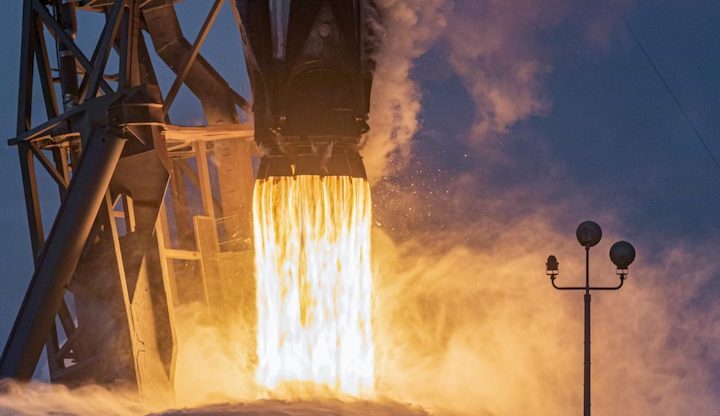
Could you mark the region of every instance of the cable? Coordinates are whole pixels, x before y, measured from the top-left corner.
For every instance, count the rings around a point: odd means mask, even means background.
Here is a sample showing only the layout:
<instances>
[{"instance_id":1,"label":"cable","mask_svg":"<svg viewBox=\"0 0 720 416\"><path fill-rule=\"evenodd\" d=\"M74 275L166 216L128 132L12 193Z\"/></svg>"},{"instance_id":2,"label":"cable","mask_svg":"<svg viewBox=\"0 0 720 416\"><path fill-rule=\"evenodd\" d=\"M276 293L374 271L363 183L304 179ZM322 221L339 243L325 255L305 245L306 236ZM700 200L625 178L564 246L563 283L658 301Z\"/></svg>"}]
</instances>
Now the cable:
<instances>
[{"instance_id":1,"label":"cable","mask_svg":"<svg viewBox=\"0 0 720 416\"><path fill-rule=\"evenodd\" d=\"M684 117L694 132L697 138L713 161L718 170L720 174L720 162L709 147L699 131L694 124L677 97L661 73L643 45L631 27L628 21L622 15L621 17L625 25L625 26L650 64L653 70L658 77Z\"/></svg>"}]
</instances>

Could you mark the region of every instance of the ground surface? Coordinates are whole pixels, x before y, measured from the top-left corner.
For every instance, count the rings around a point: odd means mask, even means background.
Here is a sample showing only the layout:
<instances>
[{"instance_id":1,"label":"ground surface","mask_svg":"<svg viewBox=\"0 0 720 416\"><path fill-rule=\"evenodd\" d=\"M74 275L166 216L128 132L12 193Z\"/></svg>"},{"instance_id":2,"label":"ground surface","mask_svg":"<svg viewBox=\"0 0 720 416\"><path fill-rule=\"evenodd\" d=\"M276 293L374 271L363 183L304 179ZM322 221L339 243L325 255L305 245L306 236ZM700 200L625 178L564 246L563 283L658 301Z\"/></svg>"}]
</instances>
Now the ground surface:
<instances>
[{"instance_id":1,"label":"ground surface","mask_svg":"<svg viewBox=\"0 0 720 416\"><path fill-rule=\"evenodd\" d=\"M188 409L169 411L154 416L178 416L182 415L203 416L223 416L227 415L250 416L328 416L334 415L351 416L429 416L429 414L418 408L409 407L401 404L391 403L353 402L330 401L314 402L310 401L298 402L268 401L260 401L255 403L239 404L217 405L196 409Z\"/></svg>"}]
</instances>

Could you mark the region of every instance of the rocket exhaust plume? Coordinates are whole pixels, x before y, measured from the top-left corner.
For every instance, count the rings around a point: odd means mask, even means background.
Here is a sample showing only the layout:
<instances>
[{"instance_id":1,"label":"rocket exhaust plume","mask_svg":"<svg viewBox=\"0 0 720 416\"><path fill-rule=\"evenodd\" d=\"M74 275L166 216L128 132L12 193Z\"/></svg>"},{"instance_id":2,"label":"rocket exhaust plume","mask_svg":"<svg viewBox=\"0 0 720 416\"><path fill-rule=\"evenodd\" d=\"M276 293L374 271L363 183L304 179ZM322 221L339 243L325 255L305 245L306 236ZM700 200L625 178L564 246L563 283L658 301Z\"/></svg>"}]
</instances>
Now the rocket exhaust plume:
<instances>
[{"instance_id":1,"label":"rocket exhaust plume","mask_svg":"<svg viewBox=\"0 0 720 416\"><path fill-rule=\"evenodd\" d=\"M371 205L369 185L365 179L345 176L293 176L262 179L257 181L254 193L254 229L256 258L258 325L257 353L258 357L257 382L272 389L286 382L311 382L338 392L356 395L370 392L374 382L374 349L371 326L371 301L372 279L370 259Z\"/></svg>"}]
</instances>

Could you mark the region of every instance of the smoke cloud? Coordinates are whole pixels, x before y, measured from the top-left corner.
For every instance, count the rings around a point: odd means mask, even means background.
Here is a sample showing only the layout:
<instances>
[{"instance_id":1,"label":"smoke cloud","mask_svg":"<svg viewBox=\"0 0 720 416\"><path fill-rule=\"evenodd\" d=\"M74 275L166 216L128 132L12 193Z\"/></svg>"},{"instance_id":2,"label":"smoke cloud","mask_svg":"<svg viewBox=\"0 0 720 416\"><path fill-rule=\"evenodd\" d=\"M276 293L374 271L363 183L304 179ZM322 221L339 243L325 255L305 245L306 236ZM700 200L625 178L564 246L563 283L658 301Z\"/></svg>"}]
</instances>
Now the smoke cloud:
<instances>
[{"instance_id":1,"label":"smoke cloud","mask_svg":"<svg viewBox=\"0 0 720 416\"><path fill-rule=\"evenodd\" d=\"M543 89L543 77L553 69L538 52L540 48L536 39L543 30L555 25L562 20L563 0L558 0L540 3L530 0L500 1L466 1L457 1L449 20L449 28L444 35L450 50L449 59L455 71L463 80L476 105L476 117L472 134L474 138L484 138L493 133L507 133L510 127L521 120L533 115L543 114L549 110L550 104Z\"/></svg>"},{"instance_id":2,"label":"smoke cloud","mask_svg":"<svg viewBox=\"0 0 720 416\"><path fill-rule=\"evenodd\" d=\"M95 415L134 416L148 413L150 409L138 403L135 394L121 388L110 390L97 386L87 386L72 390L64 386L40 383L20 384L6 380L0 382L0 414L8 416L84 415Z\"/></svg>"},{"instance_id":3,"label":"smoke cloud","mask_svg":"<svg viewBox=\"0 0 720 416\"><path fill-rule=\"evenodd\" d=\"M417 84L410 77L413 61L423 54L441 34L446 25L446 5L444 0L378 0L381 22L376 22L376 31L380 40L371 100L370 129L370 137L363 151L365 164L371 181L375 181L385 175L390 174L404 167L410 154L411 140L419 127L417 116L420 110L420 101L421 95Z\"/></svg>"},{"instance_id":4,"label":"smoke cloud","mask_svg":"<svg viewBox=\"0 0 720 416\"><path fill-rule=\"evenodd\" d=\"M398 243L378 229L375 241L377 314L379 390L397 399L421 404L437 415L543 415L576 414L582 407L582 294L554 291L544 273L544 261L549 253L557 254L561 264L560 285L582 285L584 254L574 238L573 227L561 227L548 221L545 209L537 214L511 218L504 214L502 205L484 204L475 216L465 213L468 220L442 231ZM713 363L720 363L717 349L720 308L716 305L697 306L696 300L720 274L720 269L709 260L698 263L698 257L710 252L710 244L699 253L674 240L659 256L663 260L652 262L644 257L651 247L638 245L639 259L632 267L626 286L618 292L600 292L593 296L593 410L597 415L712 414L720 404L712 391ZM607 254L610 244L620 238L607 234L599 247L593 249L592 276L596 285L614 285L618 282ZM680 276L670 275L671 270L686 271ZM674 284L679 277L683 285Z\"/></svg>"},{"instance_id":5,"label":"smoke cloud","mask_svg":"<svg viewBox=\"0 0 720 416\"><path fill-rule=\"evenodd\" d=\"M415 61L433 47L441 48L452 69L451 74L461 79L474 103L475 120L468 139L484 152L482 145L492 138L508 134L513 126L529 117L546 115L552 108L551 94L546 90L545 79L552 72L553 64L572 54L600 52L609 47L622 29L620 16L632 8L636 0L613 0L601 3L585 1L563 0L535 1L529 0L378 0L381 20L377 25L380 40L372 94L370 119L371 133L363 152L371 182L406 168L411 153L413 137L422 124L418 118L421 109L422 91L417 81L411 77ZM434 74L440 77L448 74Z\"/></svg>"}]
</instances>

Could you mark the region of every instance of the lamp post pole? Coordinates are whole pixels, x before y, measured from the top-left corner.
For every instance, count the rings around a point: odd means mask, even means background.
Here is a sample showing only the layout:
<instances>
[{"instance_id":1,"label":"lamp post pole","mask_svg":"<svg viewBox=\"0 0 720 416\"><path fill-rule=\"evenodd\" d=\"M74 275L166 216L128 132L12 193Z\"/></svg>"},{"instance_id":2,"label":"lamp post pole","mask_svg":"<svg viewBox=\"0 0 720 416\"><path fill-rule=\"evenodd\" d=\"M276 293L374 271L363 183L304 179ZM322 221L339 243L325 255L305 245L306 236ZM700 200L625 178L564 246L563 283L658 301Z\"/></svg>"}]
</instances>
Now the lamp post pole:
<instances>
[{"instance_id":1,"label":"lamp post pole","mask_svg":"<svg viewBox=\"0 0 720 416\"><path fill-rule=\"evenodd\" d=\"M556 257L552 255L548 257L546 265L546 272L550 277L552 286L558 290L584 291L584 375L583 416L591 416L591 291L598 290L617 290L621 288L628 275L628 267L635 259L635 250L630 243L623 241L617 242L611 247L610 254L611 261L616 265L619 278L619 285L608 287L594 287L590 285L589 259L590 255L590 248L598 244L602 236L602 231L599 225L588 220L579 225L576 234L578 241L585 249L586 258L585 265L585 286L571 287L558 286L555 281L558 275L558 262Z\"/></svg>"},{"instance_id":2,"label":"lamp post pole","mask_svg":"<svg viewBox=\"0 0 720 416\"><path fill-rule=\"evenodd\" d=\"M589 247L585 247L586 257L586 279L584 301L584 412L584 416L590 416L591 390L591 298L589 282Z\"/></svg>"}]
</instances>

